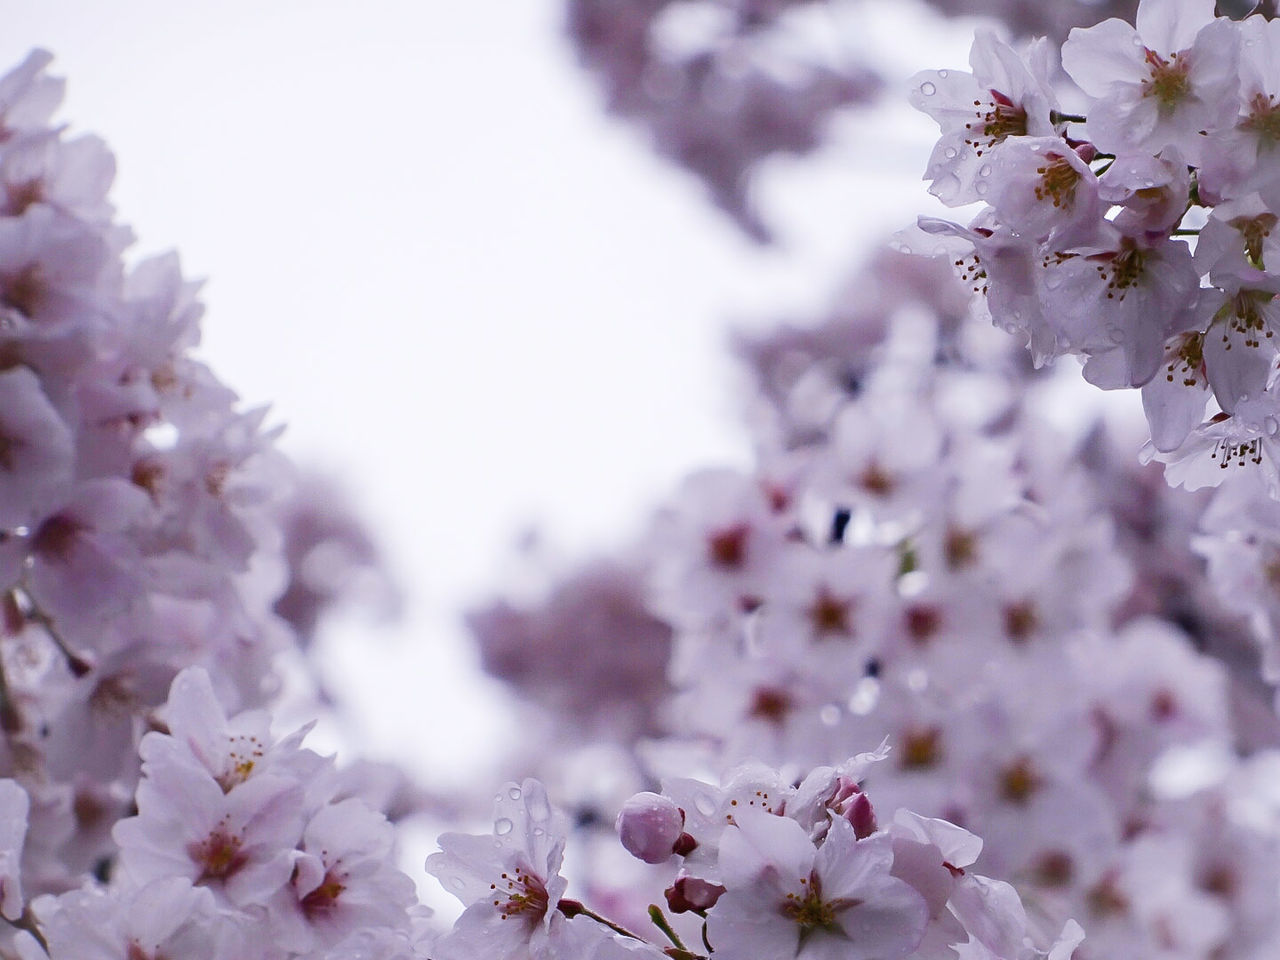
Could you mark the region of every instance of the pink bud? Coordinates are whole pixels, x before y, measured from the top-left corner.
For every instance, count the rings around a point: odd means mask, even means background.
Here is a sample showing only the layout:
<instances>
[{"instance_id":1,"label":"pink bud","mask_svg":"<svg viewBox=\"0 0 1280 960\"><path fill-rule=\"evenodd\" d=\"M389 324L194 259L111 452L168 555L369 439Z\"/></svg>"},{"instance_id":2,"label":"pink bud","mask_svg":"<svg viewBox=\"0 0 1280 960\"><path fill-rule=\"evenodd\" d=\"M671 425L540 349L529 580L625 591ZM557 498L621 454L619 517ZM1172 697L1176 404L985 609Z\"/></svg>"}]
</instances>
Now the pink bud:
<instances>
[{"instance_id":1,"label":"pink bud","mask_svg":"<svg viewBox=\"0 0 1280 960\"><path fill-rule=\"evenodd\" d=\"M864 839L875 833L877 829L876 817L870 801L865 794L859 794L853 800L846 811L845 816L854 828L855 834L858 839Z\"/></svg>"},{"instance_id":2,"label":"pink bud","mask_svg":"<svg viewBox=\"0 0 1280 960\"><path fill-rule=\"evenodd\" d=\"M684 857L689 856L698 846L697 840L688 833L682 833L673 846L673 852L677 855Z\"/></svg>"},{"instance_id":3,"label":"pink bud","mask_svg":"<svg viewBox=\"0 0 1280 960\"><path fill-rule=\"evenodd\" d=\"M843 811L848 801L862 793L856 781L847 776L842 775L837 778L833 793L827 805L833 809Z\"/></svg>"},{"instance_id":4,"label":"pink bud","mask_svg":"<svg viewBox=\"0 0 1280 960\"><path fill-rule=\"evenodd\" d=\"M723 886L693 877L683 876L664 892L669 906L673 913L680 913L694 911L704 911L713 907L725 890Z\"/></svg>"},{"instance_id":5,"label":"pink bud","mask_svg":"<svg viewBox=\"0 0 1280 960\"><path fill-rule=\"evenodd\" d=\"M1080 142L1068 141L1069 145L1073 148L1078 156L1087 163L1092 162L1097 155L1098 151L1095 145L1087 141Z\"/></svg>"},{"instance_id":6,"label":"pink bud","mask_svg":"<svg viewBox=\"0 0 1280 960\"><path fill-rule=\"evenodd\" d=\"M674 847L683 833L684 815L677 805L668 798L649 792L642 792L631 797L623 806L617 818L615 826L623 846L635 857L652 864L663 863L672 856Z\"/></svg>"}]
</instances>

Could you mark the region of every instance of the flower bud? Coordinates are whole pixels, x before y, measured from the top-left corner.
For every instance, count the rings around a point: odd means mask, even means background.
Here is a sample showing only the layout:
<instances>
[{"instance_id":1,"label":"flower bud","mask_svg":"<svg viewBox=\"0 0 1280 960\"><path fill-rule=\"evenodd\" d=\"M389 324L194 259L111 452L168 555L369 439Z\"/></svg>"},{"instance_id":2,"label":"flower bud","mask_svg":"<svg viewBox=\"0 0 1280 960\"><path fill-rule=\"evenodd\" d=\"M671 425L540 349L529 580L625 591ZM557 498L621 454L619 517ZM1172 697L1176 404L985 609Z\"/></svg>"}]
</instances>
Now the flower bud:
<instances>
[{"instance_id":1,"label":"flower bud","mask_svg":"<svg viewBox=\"0 0 1280 960\"><path fill-rule=\"evenodd\" d=\"M860 794L852 800L844 814L853 827L858 839L864 839L875 833L878 829L875 815L872 805L865 794Z\"/></svg>"},{"instance_id":2,"label":"flower bud","mask_svg":"<svg viewBox=\"0 0 1280 960\"><path fill-rule=\"evenodd\" d=\"M664 892L668 905L672 912L679 913L694 911L704 911L713 907L725 890L724 886L693 877L683 876Z\"/></svg>"},{"instance_id":3,"label":"flower bud","mask_svg":"<svg viewBox=\"0 0 1280 960\"><path fill-rule=\"evenodd\" d=\"M876 832L878 828L874 810L867 796L863 793L855 780L842 775L837 780L835 789L827 807L837 815L845 818L853 826L858 839L864 839Z\"/></svg>"},{"instance_id":4,"label":"flower bud","mask_svg":"<svg viewBox=\"0 0 1280 960\"><path fill-rule=\"evenodd\" d=\"M672 856L674 846L683 833L684 814L676 804L666 797L649 792L642 792L631 797L622 807L615 824L622 845L634 856L650 864L663 863Z\"/></svg>"}]
</instances>

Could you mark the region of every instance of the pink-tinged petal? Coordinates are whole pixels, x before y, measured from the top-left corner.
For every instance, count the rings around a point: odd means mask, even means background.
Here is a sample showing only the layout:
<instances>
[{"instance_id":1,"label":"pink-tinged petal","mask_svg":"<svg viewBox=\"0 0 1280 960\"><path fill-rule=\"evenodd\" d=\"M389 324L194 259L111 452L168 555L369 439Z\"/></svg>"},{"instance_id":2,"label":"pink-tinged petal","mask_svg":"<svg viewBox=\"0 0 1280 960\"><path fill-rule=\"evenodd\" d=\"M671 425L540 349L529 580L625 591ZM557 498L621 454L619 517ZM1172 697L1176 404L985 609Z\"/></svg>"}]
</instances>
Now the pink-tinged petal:
<instances>
[{"instance_id":1,"label":"pink-tinged petal","mask_svg":"<svg viewBox=\"0 0 1280 960\"><path fill-rule=\"evenodd\" d=\"M1231 301L1248 294L1242 294L1235 298L1228 298L1204 336L1204 361L1209 383L1219 404L1226 413L1233 414L1240 401L1259 396L1265 389L1276 355L1275 341L1266 337L1260 329L1242 326L1235 316ZM1260 312L1260 305L1254 305Z\"/></svg>"},{"instance_id":2,"label":"pink-tinged petal","mask_svg":"<svg viewBox=\"0 0 1280 960\"><path fill-rule=\"evenodd\" d=\"M814 848L803 828L792 819L749 809L733 815L737 825L726 830L720 842L720 860L721 882L730 888L749 885L766 872L788 879L807 877L813 866Z\"/></svg>"},{"instance_id":3,"label":"pink-tinged petal","mask_svg":"<svg viewBox=\"0 0 1280 960\"><path fill-rule=\"evenodd\" d=\"M852 960L892 960L909 955L921 943L928 920L928 907L923 897L908 884L888 876L880 883L866 890L868 899L859 905L842 911L837 915L837 922L851 942L845 945L848 952L842 955Z\"/></svg>"},{"instance_id":4,"label":"pink-tinged petal","mask_svg":"<svg viewBox=\"0 0 1280 960\"><path fill-rule=\"evenodd\" d=\"M836 922L852 943L844 944L846 956L854 960L875 960L905 956L921 941L930 911L924 897L909 884L889 874L893 864L893 844L888 834L880 834L858 841L852 827L841 818L834 822L815 860L815 871L821 882L822 899L834 907Z\"/></svg>"},{"instance_id":5,"label":"pink-tinged petal","mask_svg":"<svg viewBox=\"0 0 1280 960\"><path fill-rule=\"evenodd\" d=\"M1088 28L1074 28L1062 48L1062 64L1065 71L1090 97L1099 99L1107 97L1114 82L1138 84L1147 76L1148 71L1144 58L1142 42L1137 30L1130 24L1114 18Z\"/></svg>"},{"instance_id":6,"label":"pink-tinged petal","mask_svg":"<svg viewBox=\"0 0 1280 960\"><path fill-rule=\"evenodd\" d=\"M1191 47L1202 28L1215 20L1215 0L1143 0L1139 4L1135 19L1137 31L1146 46L1165 56Z\"/></svg>"},{"instance_id":7,"label":"pink-tinged petal","mask_svg":"<svg viewBox=\"0 0 1280 960\"><path fill-rule=\"evenodd\" d=\"M708 932L716 956L729 960L793 960L798 955L801 927L780 917L776 909L776 901L771 901L767 894L757 895L748 890L734 891L723 894L708 917Z\"/></svg>"},{"instance_id":8,"label":"pink-tinged petal","mask_svg":"<svg viewBox=\"0 0 1280 960\"><path fill-rule=\"evenodd\" d=\"M1058 938L1048 952L1046 960L1071 960L1075 950L1086 938L1086 934L1080 924L1073 919L1069 919L1065 924Z\"/></svg>"},{"instance_id":9,"label":"pink-tinged petal","mask_svg":"<svg viewBox=\"0 0 1280 960\"><path fill-rule=\"evenodd\" d=\"M1180 371L1160 371L1141 388L1142 403L1151 434L1152 442L1157 450L1167 453L1179 447L1194 428L1203 420L1209 394L1204 378L1187 385Z\"/></svg>"},{"instance_id":10,"label":"pink-tinged petal","mask_svg":"<svg viewBox=\"0 0 1280 960\"><path fill-rule=\"evenodd\" d=\"M24 900L20 872L21 860L28 827L29 800L26 792L15 780L5 779L0 781L0 914L10 920L18 920L24 911Z\"/></svg>"},{"instance_id":11,"label":"pink-tinged petal","mask_svg":"<svg viewBox=\"0 0 1280 960\"><path fill-rule=\"evenodd\" d=\"M946 820L925 817L905 809L899 809L894 815L890 832L895 837L902 836L923 843L928 843L937 847L943 859L952 866L962 868L973 864L981 852L983 844L982 838Z\"/></svg>"},{"instance_id":12,"label":"pink-tinged petal","mask_svg":"<svg viewBox=\"0 0 1280 960\"><path fill-rule=\"evenodd\" d=\"M974 875L968 875L960 880L952 896L951 907L972 938L978 940L1000 957L1019 957L1027 927L1026 913L1016 892L1009 884Z\"/></svg>"},{"instance_id":13,"label":"pink-tinged petal","mask_svg":"<svg viewBox=\"0 0 1280 960\"><path fill-rule=\"evenodd\" d=\"M850 824L841 818L833 822L825 841L818 850L813 867L821 877L824 898L862 899L866 891L888 878L893 861L892 841L888 834L880 834L859 840Z\"/></svg>"},{"instance_id":14,"label":"pink-tinged petal","mask_svg":"<svg viewBox=\"0 0 1280 960\"><path fill-rule=\"evenodd\" d=\"M129 914L130 931L142 945L161 945L194 916L212 911L213 899L209 891L193 886L183 877L165 877L150 884L140 890Z\"/></svg>"},{"instance_id":15,"label":"pink-tinged petal","mask_svg":"<svg viewBox=\"0 0 1280 960\"><path fill-rule=\"evenodd\" d=\"M38 377L26 366L0 372L0 528L11 528L33 523L38 505L42 506L71 480L73 449L70 428L45 395Z\"/></svg>"}]
</instances>

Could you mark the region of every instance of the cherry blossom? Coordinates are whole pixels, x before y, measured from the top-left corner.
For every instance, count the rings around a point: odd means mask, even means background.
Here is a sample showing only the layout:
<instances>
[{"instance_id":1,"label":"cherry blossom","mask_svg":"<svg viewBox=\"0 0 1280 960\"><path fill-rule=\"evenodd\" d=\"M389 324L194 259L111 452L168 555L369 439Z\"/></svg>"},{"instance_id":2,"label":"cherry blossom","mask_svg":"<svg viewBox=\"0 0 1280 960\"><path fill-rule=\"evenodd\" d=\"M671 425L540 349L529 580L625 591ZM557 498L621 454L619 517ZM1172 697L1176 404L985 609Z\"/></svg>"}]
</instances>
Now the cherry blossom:
<instances>
[{"instance_id":1,"label":"cherry blossom","mask_svg":"<svg viewBox=\"0 0 1280 960\"><path fill-rule=\"evenodd\" d=\"M1142 151L1156 154L1173 145L1194 164L1206 155L1206 140L1237 112L1237 28L1227 20L1215 18L1211 0L1142 0L1138 7L1136 28L1116 18L1073 32L1062 48L1063 67L1090 98L1087 128L1090 138L1101 150L1117 153Z\"/></svg>"}]
</instances>

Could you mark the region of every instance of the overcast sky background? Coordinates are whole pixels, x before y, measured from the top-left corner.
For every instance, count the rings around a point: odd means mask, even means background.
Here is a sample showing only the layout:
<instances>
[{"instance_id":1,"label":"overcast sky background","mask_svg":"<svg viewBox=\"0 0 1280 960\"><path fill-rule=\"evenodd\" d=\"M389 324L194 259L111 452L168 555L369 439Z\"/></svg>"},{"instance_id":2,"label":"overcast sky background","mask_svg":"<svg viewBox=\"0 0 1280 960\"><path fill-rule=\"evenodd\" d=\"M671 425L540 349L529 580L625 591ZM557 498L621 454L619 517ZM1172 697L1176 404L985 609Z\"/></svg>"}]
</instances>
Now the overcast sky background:
<instances>
[{"instance_id":1,"label":"overcast sky background","mask_svg":"<svg viewBox=\"0 0 1280 960\"><path fill-rule=\"evenodd\" d=\"M891 89L886 106L840 124L818 160L772 164L759 180L764 206L781 242L775 250L754 248L705 203L699 184L650 155L640 134L602 115L597 92L560 35L560 6L552 0L408 0L360 3L313 0L225 0L215 5L153 0L44 0L8 5L0 61L13 66L35 45L55 53L53 71L69 80L62 120L105 137L119 160L114 203L138 235L137 254L178 248L188 275L206 278L205 357L248 404L271 403L289 454L340 476L383 545L408 601L404 622L390 631L355 625L329 643L335 687L356 705L349 740L368 754L396 757L443 783L463 777L507 729L497 691L476 680L458 611L505 584L519 531L537 525L569 557L624 544L683 473L700 465L748 462L731 365L723 346L730 323L816 315L860 250L932 207L919 180L935 130ZM965 67L972 24L940 24L909 0L892 0L842 24L839 42L888 68L892 82L926 67Z\"/></svg>"}]
</instances>

